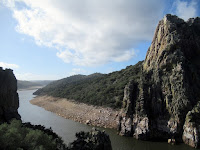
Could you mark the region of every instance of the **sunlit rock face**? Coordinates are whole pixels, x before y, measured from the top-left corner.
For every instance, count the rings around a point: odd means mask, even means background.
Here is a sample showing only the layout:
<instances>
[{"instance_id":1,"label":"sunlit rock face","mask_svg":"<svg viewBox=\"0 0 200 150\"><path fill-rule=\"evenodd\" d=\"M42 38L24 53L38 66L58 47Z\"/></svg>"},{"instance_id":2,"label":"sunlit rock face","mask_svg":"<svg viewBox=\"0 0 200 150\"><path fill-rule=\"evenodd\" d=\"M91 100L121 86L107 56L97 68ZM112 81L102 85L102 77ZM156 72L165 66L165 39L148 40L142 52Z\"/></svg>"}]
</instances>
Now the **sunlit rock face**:
<instances>
[{"instance_id":1,"label":"sunlit rock face","mask_svg":"<svg viewBox=\"0 0 200 150\"><path fill-rule=\"evenodd\" d=\"M141 76L139 81L130 81L125 88L124 91L123 107L119 119L119 131L121 135L132 136L136 138L145 140L150 139L174 139L177 141L182 141L194 147L198 147L199 143L198 136L199 138L199 119L192 119L199 113L197 104L200 99L200 17L190 19L186 22L176 16L171 15L167 15L158 23L152 43L148 50L145 60L141 69ZM186 119L190 111L192 111L194 115L190 115L190 119ZM193 131L196 134L192 134Z\"/></svg>"},{"instance_id":2,"label":"sunlit rock face","mask_svg":"<svg viewBox=\"0 0 200 150\"><path fill-rule=\"evenodd\" d=\"M0 67L0 122L8 122L12 119L14 118L19 119L21 118L19 114L18 113L19 103L19 99L17 91L17 81L14 75L12 70L8 69L4 70Z\"/></svg>"}]
</instances>

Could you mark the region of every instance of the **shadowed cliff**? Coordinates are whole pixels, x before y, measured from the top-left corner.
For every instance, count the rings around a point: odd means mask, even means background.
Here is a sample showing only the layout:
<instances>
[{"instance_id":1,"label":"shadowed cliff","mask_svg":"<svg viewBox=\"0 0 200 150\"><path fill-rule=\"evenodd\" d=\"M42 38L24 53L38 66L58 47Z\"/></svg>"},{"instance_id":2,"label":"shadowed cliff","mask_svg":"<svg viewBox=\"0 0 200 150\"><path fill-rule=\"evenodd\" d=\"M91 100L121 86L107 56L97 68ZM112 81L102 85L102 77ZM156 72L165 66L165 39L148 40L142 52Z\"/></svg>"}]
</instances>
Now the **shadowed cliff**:
<instances>
[{"instance_id":1,"label":"shadowed cliff","mask_svg":"<svg viewBox=\"0 0 200 150\"><path fill-rule=\"evenodd\" d=\"M19 114L18 115L19 99L17 91L17 81L14 75L12 70L10 69L3 70L0 66L0 122L7 122L14 118L19 119L21 118Z\"/></svg>"}]
</instances>

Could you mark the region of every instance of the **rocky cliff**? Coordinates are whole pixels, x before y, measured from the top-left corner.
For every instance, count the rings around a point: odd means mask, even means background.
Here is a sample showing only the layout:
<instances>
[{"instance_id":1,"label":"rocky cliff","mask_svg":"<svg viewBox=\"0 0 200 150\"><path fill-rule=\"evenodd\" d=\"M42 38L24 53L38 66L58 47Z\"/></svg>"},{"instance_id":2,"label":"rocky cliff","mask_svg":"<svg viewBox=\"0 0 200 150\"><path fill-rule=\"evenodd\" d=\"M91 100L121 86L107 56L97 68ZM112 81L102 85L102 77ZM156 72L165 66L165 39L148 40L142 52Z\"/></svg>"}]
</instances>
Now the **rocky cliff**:
<instances>
[{"instance_id":1,"label":"rocky cliff","mask_svg":"<svg viewBox=\"0 0 200 150\"><path fill-rule=\"evenodd\" d=\"M134 80L128 83L124 90L123 108L122 108L119 119L119 131L121 135L132 136L138 139L146 140L149 139L161 139L165 140L170 139L174 139L177 141L183 141L187 144L193 147L199 147L200 129L200 117L199 119L200 108L200 84L200 17L190 19L186 22L176 16L166 15L159 23L156 29L154 37L150 47L149 47L146 57L141 68L141 74L139 82Z\"/></svg>"},{"instance_id":2,"label":"rocky cliff","mask_svg":"<svg viewBox=\"0 0 200 150\"><path fill-rule=\"evenodd\" d=\"M13 118L20 119L20 115L19 115L17 110L19 106L19 100L17 90L17 81L14 75L12 70L8 69L4 70L0 67L0 123L4 122L8 122L9 121Z\"/></svg>"}]
</instances>

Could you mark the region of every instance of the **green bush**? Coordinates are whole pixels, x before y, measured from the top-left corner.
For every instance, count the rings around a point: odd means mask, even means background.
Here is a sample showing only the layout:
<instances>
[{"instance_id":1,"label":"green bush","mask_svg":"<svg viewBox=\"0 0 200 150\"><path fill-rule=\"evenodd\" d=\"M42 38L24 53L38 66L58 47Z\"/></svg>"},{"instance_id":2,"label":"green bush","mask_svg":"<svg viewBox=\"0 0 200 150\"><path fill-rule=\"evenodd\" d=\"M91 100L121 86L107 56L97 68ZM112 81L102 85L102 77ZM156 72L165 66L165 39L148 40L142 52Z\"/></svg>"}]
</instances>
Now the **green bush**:
<instances>
[{"instance_id":1,"label":"green bush","mask_svg":"<svg viewBox=\"0 0 200 150\"><path fill-rule=\"evenodd\" d=\"M23 124L18 120L13 120L9 123L11 124L4 123L0 125L0 149L5 150L9 149L10 150L24 149L27 150L54 150L58 149L58 145L57 140L55 137L54 139L52 135L49 135L42 131L37 129L34 129L23 126Z\"/></svg>"},{"instance_id":2,"label":"green bush","mask_svg":"<svg viewBox=\"0 0 200 150\"><path fill-rule=\"evenodd\" d=\"M103 130L103 132L97 129L93 128L90 132L84 132L82 131L78 133L76 133L76 140L75 140L71 143L69 145L67 149L68 150L112 150L111 142L109 136Z\"/></svg>"}]
</instances>

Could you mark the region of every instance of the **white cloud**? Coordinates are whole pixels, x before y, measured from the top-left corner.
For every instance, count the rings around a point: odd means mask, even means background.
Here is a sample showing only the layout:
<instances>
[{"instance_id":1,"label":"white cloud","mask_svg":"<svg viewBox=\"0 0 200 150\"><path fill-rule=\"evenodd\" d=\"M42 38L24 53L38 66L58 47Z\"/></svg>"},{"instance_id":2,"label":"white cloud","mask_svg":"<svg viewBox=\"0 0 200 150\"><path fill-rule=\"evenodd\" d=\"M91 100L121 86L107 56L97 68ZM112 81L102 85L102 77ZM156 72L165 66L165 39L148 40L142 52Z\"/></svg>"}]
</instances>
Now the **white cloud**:
<instances>
[{"instance_id":1,"label":"white cloud","mask_svg":"<svg viewBox=\"0 0 200 150\"><path fill-rule=\"evenodd\" d=\"M187 19L195 17L197 16L197 0L191 0L190 2L186 1L176 0L173 5L174 5L175 9L176 9L175 12L176 15L185 20L189 20Z\"/></svg>"},{"instance_id":2,"label":"white cloud","mask_svg":"<svg viewBox=\"0 0 200 150\"><path fill-rule=\"evenodd\" d=\"M4 69L7 68L14 69L18 69L19 67L19 66L15 64L11 64L3 62L0 62L0 67L3 67Z\"/></svg>"},{"instance_id":3,"label":"white cloud","mask_svg":"<svg viewBox=\"0 0 200 150\"><path fill-rule=\"evenodd\" d=\"M99 65L110 62L117 62L126 61L134 57L134 51L133 47L141 41L151 40L158 21L162 16L163 1L157 0L111 0L101 0L97 1L91 0L27 0L4 0L4 2L13 12L13 16L18 22L16 29L19 32L33 37L38 45L44 45L50 47L55 47L58 49L57 56L67 63L72 63L76 65L88 66L95 65Z\"/></svg>"}]
</instances>

